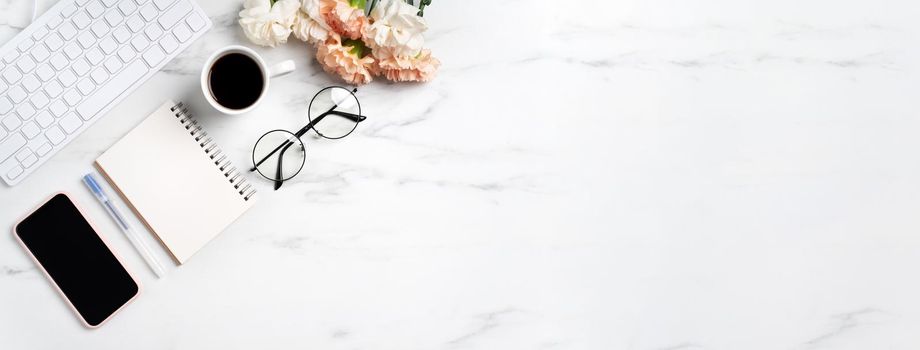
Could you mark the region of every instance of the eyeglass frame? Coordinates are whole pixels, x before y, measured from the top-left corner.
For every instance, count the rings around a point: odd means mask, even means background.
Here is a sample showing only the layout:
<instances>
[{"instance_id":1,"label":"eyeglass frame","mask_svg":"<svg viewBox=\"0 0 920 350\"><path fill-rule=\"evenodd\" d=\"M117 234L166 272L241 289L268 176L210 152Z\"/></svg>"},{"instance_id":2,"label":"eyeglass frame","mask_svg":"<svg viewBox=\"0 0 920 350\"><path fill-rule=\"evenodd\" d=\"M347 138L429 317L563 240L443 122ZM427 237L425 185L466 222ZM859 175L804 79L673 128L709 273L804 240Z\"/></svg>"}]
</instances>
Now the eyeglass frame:
<instances>
[{"instance_id":1,"label":"eyeglass frame","mask_svg":"<svg viewBox=\"0 0 920 350\"><path fill-rule=\"evenodd\" d=\"M265 178L274 182L274 189L278 190L284 182L298 175L305 163L306 158L305 156L300 167L297 172L286 179L282 179L281 176L283 155L290 147L294 145L295 141L288 139L274 149L257 162L255 160L256 154L256 147L262 139L267 135L274 132L285 132L294 136L298 142L300 142L305 151L301 137L311 129L319 135L324 138L335 140L349 136L357 127L360 122L365 120L367 117L361 114L361 109L360 102L355 94L357 92L357 88L350 90L341 86L328 86L317 92L311 100L307 110L309 121L306 125L296 132L292 134L289 130L277 129L271 130L263 134L256 142L253 147L252 156L253 166L249 172L256 171ZM320 94L326 90L340 88L349 92L354 99L358 107L358 114L336 111L338 104L335 104L329 109L313 119L309 114L313 103ZM354 128L344 135L337 137L327 137L313 127L329 115L336 115L350 120L355 122ZM275 178L271 179L260 171L258 167L272 156L280 150Z\"/></svg>"}]
</instances>

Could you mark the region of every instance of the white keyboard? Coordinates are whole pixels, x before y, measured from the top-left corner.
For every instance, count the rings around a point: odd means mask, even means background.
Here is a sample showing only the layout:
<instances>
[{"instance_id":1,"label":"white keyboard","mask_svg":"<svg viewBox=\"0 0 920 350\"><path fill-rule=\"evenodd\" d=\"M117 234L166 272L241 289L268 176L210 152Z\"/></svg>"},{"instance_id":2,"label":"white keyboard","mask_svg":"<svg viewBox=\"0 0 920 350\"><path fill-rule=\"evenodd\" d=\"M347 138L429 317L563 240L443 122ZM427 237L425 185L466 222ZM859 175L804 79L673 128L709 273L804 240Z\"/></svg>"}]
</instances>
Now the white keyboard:
<instances>
[{"instance_id":1,"label":"white keyboard","mask_svg":"<svg viewBox=\"0 0 920 350\"><path fill-rule=\"evenodd\" d=\"M88 127L212 26L208 16L191 0L61 0L27 28L0 48L0 178L10 186L17 184Z\"/></svg>"}]
</instances>

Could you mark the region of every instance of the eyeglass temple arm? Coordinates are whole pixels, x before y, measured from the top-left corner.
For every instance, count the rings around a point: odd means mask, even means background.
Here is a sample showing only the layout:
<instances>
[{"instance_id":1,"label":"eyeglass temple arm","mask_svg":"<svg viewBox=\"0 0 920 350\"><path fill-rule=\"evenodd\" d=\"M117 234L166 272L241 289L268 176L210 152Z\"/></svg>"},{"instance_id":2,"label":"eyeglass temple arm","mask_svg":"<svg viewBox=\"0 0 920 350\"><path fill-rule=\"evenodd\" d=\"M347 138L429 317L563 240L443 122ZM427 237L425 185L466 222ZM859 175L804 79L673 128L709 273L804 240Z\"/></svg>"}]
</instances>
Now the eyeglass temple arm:
<instances>
[{"instance_id":1,"label":"eyeglass temple arm","mask_svg":"<svg viewBox=\"0 0 920 350\"><path fill-rule=\"evenodd\" d=\"M260 160L254 164L250 171L256 171L257 167L281 149L289 144L293 145L293 140L287 140L279 145L273 150L266 155ZM322 114L313 120L301 129L294 133L294 136L298 138L302 136L317 122L323 119L332 109Z\"/></svg>"}]
</instances>

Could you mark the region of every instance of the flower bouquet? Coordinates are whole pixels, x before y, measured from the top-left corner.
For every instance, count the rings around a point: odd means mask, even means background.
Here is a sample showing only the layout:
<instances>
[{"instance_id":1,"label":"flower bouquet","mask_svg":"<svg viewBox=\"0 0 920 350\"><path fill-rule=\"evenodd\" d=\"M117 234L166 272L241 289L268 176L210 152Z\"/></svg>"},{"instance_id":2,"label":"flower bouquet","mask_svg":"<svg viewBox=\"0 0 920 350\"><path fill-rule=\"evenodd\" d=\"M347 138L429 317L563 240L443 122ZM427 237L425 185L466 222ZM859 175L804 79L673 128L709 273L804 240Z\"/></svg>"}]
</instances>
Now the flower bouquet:
<instances>
[{"instance_id":1,"label":"flower bouquet","mask_svg":"<svg viewBox=\"0 0 920 350\"><path fill-rule=\"evenodd\" d=\"M326 72L337 75L349 84L360 85L368 83L378 76L397 82L408 81L424 82L432 79L440 65L440 61L433 57L428 49L423 48L424 41L423 32L428 28L423 16L425 8L432 0L419 0L418 6L409 0L244 0L239 22L247 38L257 45L273 47L285 43L290 35L311 45L316 49L316 59Z\"/></svg>"}]
</instances>

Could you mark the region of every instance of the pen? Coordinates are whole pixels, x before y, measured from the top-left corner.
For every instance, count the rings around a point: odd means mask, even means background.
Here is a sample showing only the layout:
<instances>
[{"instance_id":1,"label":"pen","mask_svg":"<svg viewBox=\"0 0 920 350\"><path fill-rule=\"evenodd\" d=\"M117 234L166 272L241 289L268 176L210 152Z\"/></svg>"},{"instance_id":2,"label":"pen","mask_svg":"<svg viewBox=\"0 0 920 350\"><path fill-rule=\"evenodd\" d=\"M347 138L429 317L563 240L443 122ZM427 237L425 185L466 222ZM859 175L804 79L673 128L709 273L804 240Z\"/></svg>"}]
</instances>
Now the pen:
<instances>
[{"instance_id":1,"label":"pen","mask_svg":"<svg viewBox=\"0 0 920 350\"><path fill-rule=\"evenodd\" d=\"M123 215L116 209L114 205L104 192L95 179L92 174L87 174L83 177L83 181L90 190L129 239L135 248L142 256L148 265L158 278L162 278L165 273L159 262L155 259L147 245L142 241L138 237L128 224Z\"/></svg>"}]
</instances>

